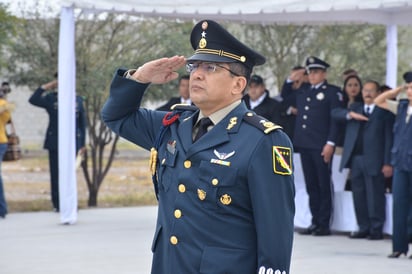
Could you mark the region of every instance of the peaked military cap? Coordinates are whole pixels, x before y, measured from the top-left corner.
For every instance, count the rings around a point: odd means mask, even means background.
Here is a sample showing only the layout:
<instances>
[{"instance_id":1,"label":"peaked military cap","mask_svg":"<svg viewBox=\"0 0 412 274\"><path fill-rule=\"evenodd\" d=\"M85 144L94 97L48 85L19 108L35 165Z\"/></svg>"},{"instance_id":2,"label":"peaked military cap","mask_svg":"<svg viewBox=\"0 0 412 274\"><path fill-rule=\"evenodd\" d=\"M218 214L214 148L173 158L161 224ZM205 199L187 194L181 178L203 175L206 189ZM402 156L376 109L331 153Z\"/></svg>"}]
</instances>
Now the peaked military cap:
<instances>
[{"instance_id":1,"label":"peaked military cap","mask_svg":"<svg viewBox=\"0 0 412 274\"><path fill-rule=\"evenodd\" d=\"M314 69L321 69L326 70L331 66L329 64L322 60L316 57L312 56L311 56L307 58L306 63L306 68L307 70Z\"/></svg>"},{"instance_id":2,"label":"peaked military cap","mask_svg":"<svg viewBox=\"0 0 412 274\"><path fill-rule=\"evenodd\" d=\"M265 57L251 49L238 40L220 25L216 22L211 20L202 20L196 24L192 30L190 39L192 47L195 51L194 55L188 58L187 61L200 61L217 62L230 63L237 62L242 64L251 69L255 66L264 64L266 60Z\"/></svg>"},{"instance_id":3,"label":"peaked military cap","mask_svg":"<svg viewBox=\"0 0 412 274\"><path fill-rule=\"evenodd\" d=\"M412 71L407 71L409 72L405 72L403 75L403 77L406 83L411 83L412 81Z\"/></svg>"}]
</instances>

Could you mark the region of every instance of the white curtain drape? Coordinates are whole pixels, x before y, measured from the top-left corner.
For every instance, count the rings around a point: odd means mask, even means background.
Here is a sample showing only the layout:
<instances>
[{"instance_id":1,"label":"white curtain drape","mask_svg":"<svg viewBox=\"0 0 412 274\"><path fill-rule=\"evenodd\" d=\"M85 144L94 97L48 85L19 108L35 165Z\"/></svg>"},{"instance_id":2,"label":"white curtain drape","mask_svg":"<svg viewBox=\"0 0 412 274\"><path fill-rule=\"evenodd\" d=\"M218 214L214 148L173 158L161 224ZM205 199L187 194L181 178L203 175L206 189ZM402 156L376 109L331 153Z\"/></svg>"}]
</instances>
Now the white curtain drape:
<instances>
[{"instance_id":1,"label":"white curtain drape","mask_svg":"<svg viewBox=\"0 0 412 274\"><path fill-rule=\"evenodd\" d=\"M77 220L77 183L75 165L75 143L76 139L75 132L75 88L76 84L75 79L75 45L74 41L75 37L75 27L74 10L70 7L62 7L61 12L61 17L59 39L58 74L58 123L59 171L59 188L60 210L60 221L64 224L74 224Z\"/></svg>"}]
</instances>

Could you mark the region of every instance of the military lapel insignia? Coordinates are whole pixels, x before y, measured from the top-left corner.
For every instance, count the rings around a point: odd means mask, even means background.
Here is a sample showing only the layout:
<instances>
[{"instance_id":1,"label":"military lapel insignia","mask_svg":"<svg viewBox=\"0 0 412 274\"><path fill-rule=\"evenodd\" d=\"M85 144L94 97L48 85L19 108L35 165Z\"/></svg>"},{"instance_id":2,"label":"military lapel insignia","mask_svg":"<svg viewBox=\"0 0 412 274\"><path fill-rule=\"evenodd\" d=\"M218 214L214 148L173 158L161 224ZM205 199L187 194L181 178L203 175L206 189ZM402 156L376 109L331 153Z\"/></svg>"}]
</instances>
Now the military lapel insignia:
<instances>
[{"instance_id":1,"label":"military lapel insignia","mask_svg":"<svg viewBox=\"0 0 412 274\"><path fill-rule=\"evenodd\" d=\"M227 205L231 204L232 200L231 196L227 194L223 194L220 198L220 202L224 205Z\"/></svg>"},{"instance_id":2,"label":"military lapel insignia","mask_svg":"<svg viewBox=\"0 0 412 274\"><path fill-rule=\"evenodd\" d=\"M232 117L232 119L231 117L228 125L226 129L229 130L233 128L237 123L237 117Z\"/></svg>"},{"instance_id":3,"label":"military lapel insignia","mask_svg":"<svg viewBox=\"0 0 412 274\"><path fill-rule=\"evenodd\" d=\"M273 146L273 161L274 173L282 175L291 175L292 173L292 157L291 148L287 147Z\"/></svg>"},{"instance_id":4,"label":"military lapel insignia","mask_svg":"<svg viewBox=\"0 0 412 274\"><path fill-rule=\"evenodd\" d=\"M212 163L226 166L230 166L231 164L231 162L225 160L229 158L235 154L235 151L233 151L229 153L221 153L216 150L214 150L214 153L218 159L211 159L210 162Z\"/></svg>"},{"instance_id":5,"label":"military lapel insignia","mask_svg":"<svg viewBox=\"0 0 412 274\"><path fill-rule=\"evenodd\" d=\"M320 101L324 99L325 98L325 94L323 92L319 92L316 96L316 98Z\"/></svg>"}]
</instances>

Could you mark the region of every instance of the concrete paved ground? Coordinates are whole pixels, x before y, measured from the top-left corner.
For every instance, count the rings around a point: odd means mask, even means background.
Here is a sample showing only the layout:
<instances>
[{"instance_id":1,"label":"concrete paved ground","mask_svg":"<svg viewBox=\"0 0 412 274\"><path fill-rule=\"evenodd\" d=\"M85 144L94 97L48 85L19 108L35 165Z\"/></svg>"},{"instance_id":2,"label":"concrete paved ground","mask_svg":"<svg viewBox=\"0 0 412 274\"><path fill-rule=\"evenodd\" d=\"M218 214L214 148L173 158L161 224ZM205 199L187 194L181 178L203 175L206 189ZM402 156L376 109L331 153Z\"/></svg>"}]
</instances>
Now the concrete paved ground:
<instances>
[{"instance_id":1,"label":"concrete paved ground","mask_svg":"<svg viewBox=\"0 0 412 274\"><path fill-rule=\"evenodd\" d=\"M150 273L151 255L150 248L153 234L156 215L156 207L131 207L125 208L91 209L81 210L77 224L68 226L59 224L59 217L57 213L49 212L27 213L10 213L5 220L0 219L0 274L73 274L145 274ZM385 257L391 252L391 242L389 238L382 241L352 240L341 234L328 237L303 236L296 233L295 238L291 270L291 274L366 274L370 273L379 274L412 274L412 261L406 257L398 259L389 259Z\"/></svg>"}]
</instances>

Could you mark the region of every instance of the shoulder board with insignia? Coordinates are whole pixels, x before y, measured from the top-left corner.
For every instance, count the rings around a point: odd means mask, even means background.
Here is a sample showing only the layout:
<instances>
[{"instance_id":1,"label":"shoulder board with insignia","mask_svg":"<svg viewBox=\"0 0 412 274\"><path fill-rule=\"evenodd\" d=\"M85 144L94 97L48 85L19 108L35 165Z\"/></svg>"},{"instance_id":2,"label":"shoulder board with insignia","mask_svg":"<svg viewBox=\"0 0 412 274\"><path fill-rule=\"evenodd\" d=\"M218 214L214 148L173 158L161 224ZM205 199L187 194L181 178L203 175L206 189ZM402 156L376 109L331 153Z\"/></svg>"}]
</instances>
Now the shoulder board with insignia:
<instances>
[{"instance_id":1,"label":"shoulder board with insignia","mask_svg":"<svg viewBox=\"0 0 412 274\"><path fill-rule=\"evenodd\" d=\"M243 120L244 120L248 123L263 131L266 134L278 129L282 129L282 127L268 120L267 119L252 112L248 112L244 115Z\"/></svg>"},{"instance_id":2,"label":"shoulder board with insignia","mask_svg":"<svg viewBox=\"0 0 412 274\"><path fill-rule=\"evenodd\" d=\"M196 106L188 104L175 104L173 105L172 105L170 109L172 110L185 111L193 111L193 112L199 109Z\"/></svg>"}]
</instances>

